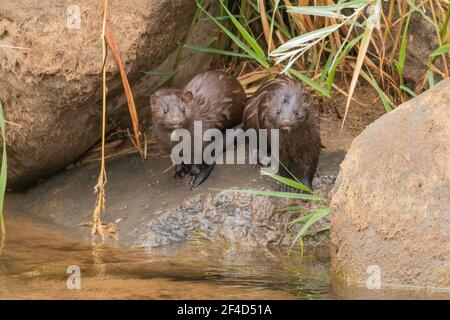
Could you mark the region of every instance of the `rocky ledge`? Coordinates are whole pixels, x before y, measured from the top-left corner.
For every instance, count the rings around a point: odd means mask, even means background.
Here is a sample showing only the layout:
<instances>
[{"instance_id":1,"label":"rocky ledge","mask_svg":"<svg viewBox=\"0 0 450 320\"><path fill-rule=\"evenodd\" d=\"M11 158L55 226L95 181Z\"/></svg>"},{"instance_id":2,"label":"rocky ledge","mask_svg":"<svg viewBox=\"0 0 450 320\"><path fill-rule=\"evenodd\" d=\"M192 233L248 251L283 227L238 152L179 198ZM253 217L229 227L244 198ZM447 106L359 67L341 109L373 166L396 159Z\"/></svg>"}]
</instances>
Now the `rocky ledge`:
<instances>
[{"instance_id":1,"label":"rocky ledge","mask_svg":"<svg viewBox=\"0 0 450 320\"><path fill-rule=\"evenodd\" d=\"M295 203L290 200L257 196L235 192L223 191L227 189L260 189L273 190L277 187L269 177L261 176L258 169L247 165L218 165L204 184L195 190L190 190L187 181L174 181L169 172L164 172L170 165L170 158L154 158L143 161L136 155L124 157L107 162L108 181L106 191L106 213L103 217L104 221L116 223L119 241L129 246L152 247L191 240L200 241L225 241L246 245L291 244L298 227L290 228L286 227L293 215L278 210L279 208ZM49 179L20 196L25 211L35 216L51 220L58 225L67 226L88 237L90 229L77 226L81 223L90 221L95 199L93 188L96 183L99 170L97 162L70 169ZM331 190L341 162L345 155L344 151L328 151L324 149L314 183L316 192L326 198ZM315 246L328 245L329 241L327 232L310 238L307 243ZM314 204L301 203L306 207ZM322 228L319 222L316 228Z\"/></svg>"}]
</instances>

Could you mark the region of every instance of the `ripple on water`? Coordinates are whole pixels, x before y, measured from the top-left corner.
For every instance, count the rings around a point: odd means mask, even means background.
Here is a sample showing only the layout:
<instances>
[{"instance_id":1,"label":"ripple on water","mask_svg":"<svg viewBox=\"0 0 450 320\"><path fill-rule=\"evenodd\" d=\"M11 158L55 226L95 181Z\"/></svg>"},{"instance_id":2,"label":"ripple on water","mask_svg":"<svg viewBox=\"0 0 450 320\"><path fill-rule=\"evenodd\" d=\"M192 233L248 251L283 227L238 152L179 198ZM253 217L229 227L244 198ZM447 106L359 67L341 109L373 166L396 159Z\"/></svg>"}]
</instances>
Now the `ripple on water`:
<instances>
[{"instance_id":1,"label":"ripple on water","mask_svg":"<svg viewBox=\"0 0 450 320\"><path fill-rule=\"evenodd\" d=\"M25 217L15 217L8 221L8 236L0 254L0 298L7 299L164 299L308 299L329 298L328 264L305 259L301 264L297 258L288 258L282 249L248 248L206 243L178 245L144 251L140 249L124 248L114 243L106 245L93 245L73 237L69 229L63 230L39 223ZM81 290L67 290L66 282L68 275L65 271L69 265L78 265L81 270Z\"/></svg>"}]
</instances>

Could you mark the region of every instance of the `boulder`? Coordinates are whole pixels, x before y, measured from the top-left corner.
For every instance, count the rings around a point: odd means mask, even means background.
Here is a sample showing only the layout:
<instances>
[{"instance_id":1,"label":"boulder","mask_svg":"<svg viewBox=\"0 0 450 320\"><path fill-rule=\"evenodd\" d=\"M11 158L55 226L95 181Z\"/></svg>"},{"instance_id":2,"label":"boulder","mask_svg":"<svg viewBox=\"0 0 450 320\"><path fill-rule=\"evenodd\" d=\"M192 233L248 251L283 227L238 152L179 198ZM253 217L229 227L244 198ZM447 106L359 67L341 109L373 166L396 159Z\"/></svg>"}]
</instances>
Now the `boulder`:
<instances>
[{"instance_id":1,"label":"boulder","mask_svg":"<svg viewBox=\"0 0 450 320\"><path fill-rule=\"evenodd\" d=\"M77 159L100 139L102 50L100 37L102 26L103 2L95 0L78 1L80 21L79 28L76 21L77 9L70 8L68 3L55 0L16 0L2 3L0 11L0 99L3 105L7 122L8 172L8 189L25 188L38 179L63 168ZM193 17L196 7L195 2L179 0L132 0L128 1L110 1L108 21L119 48L126 71L133 90L139 114L144 121L152 88L161 79L147 78L143 72L164 68L172 70L175 53ZM121 124L127 125L129 117L118 68L110 52L106 64L108 87L108 131ZM188 68L180 67L180 82L209 67L210 58L203 55L198 55L189 61ZM205 44L214 31L209 21L200 21L194 40L188 42ZM184 56L194 54L186 52Z\"/></svg>"},{"instance_id":2,"label":"boulder","mask_svg":"<svg viewBox=\"0 0 450 320\"><path fill-rule=\"evenodd\" d=\"M429 67L430 59L430 54L440 46L435 27L432 22L433 18L431 10L424 10L424 13L417 10L412 13L407 32L407 39L405 59L403 69L403 75L405 83L408 87L413 88L419 85L421 88L421 83ZM398 59L399 43L395 42L393 37L387 37L382 43L380 37L375 37L378 47L382 46L385 50L386 57L391 56L392 50L396 50L394 57ZM405 24L396 23L391 25L389 30L392 35L402 34ZM381 1L385 17L388 17L390 8L390 1ZM443 71L442 59L438 59L433 64ZM434 73L435 79L442 79L438 73ZM377 52L378 49L371 47L371 52ZM394 13L394 20L398 18L398 13ZM435 5L435 10L439 9Z\"/></svg>"},{"instance_id":3,"label":"boulder","mask_svg":"<svg viewBox=\"0 0 450 320\"><path fill-rule=\"evenodd\" d=\"M332 260L331 271L335 281L362 285L377 279L381 280L381 288L419 288L423 287L450 288L450 79L446 79L421 95L405 103L368 126L353 142L343 163L332 194L332 215L331 222Z\"/></svg>"}]
</instances>

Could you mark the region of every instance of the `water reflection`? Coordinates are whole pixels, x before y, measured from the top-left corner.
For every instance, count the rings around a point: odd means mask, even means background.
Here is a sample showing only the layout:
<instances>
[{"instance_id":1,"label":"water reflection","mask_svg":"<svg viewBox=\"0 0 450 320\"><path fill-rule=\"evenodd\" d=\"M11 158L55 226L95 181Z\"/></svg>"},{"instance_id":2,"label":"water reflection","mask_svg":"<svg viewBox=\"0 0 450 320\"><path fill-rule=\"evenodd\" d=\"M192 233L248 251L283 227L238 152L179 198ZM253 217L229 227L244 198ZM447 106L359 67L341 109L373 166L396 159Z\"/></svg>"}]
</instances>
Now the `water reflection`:
<instances>
[{"instance_id":1,"label":"water reflection","mask_svg":"<svg viewBox=\"0 0 450 320\"><path fill-rule=\"evenodd\" d=\"M294 256L288 258L284 249L249 248L198 242L146 251L139 249L126 249L116 243L92 245L89 241L82 241L70 236L70 229L66 232L38 223L26 217L16 217L8 221L8 232L0 258L0 298L9 299L182 299L307 299L329 298L327 263L318 263L306 260L300 264L298 258ZM66 272L68 265L80 266L81 273L81 290L69 290L66 285L66 281L69 276Z\"/></svg>"}]
</instances>

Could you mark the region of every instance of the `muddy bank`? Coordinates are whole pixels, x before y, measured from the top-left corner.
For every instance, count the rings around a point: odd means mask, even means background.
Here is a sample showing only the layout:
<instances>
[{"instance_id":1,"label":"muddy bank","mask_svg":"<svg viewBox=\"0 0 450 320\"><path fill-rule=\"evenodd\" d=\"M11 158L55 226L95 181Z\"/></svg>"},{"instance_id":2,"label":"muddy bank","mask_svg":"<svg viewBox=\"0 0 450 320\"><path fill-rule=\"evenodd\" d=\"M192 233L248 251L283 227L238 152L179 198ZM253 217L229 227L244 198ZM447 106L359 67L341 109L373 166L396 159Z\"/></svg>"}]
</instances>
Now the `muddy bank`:
<instances>
[{"instance_id":1,"label":"muddy bank","mask_svg":"<svg viewBox=\"0 0 450 320\"><path fill-rule=\"evenodd\" d=\"M291 204L282 199L267 198L221 191L228 188L247 189L262 189L273 190L277 187L270 178L261 176L258 169L247 165L218 165L204 184L195 190L190 190L188 180L176 181L172 179L170 172L164 172L171 165L170 158L151 158L143 161L135 154L107 162L108 185L106 189L107 199L105 221L115 223L119 232L119 241L129 246L152 247L178 242L183 242L197 238L203 241L224 241L248 245L291 244L296 229L287 229L286 223L293 217L276 209ZM17 203L32 216L47 219L58 225L72 228L76 232L85 236L89 236L89 228L78 227L79 223L90 221L95 199L93 188L96 183L99 170L97 162L73 168L55 176L24 194L9 194L7 201ZM339 169L339 165L345 154L343 150L332 151L324 150L322 155L314 184L317 192L327 198ZM328 245L328 234L323 234L310 240L317 246Z\"/></svg>"}]
</instances>

